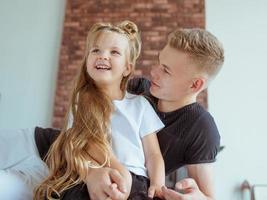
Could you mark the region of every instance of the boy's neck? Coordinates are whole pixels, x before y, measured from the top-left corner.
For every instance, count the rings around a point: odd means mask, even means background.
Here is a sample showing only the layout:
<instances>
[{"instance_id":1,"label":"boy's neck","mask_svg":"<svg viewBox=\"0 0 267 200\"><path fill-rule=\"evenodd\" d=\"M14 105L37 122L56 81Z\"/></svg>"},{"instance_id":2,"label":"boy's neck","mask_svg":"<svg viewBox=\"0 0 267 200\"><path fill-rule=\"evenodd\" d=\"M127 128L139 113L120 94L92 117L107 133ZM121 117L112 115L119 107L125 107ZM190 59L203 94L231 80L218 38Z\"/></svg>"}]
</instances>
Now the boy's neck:
<instances>
[{"instance_id":1,"label":"boy's neck","mask_svg":"<svg viewBox=\"0 0 267 200\"><path fill-rule=\"evenodd\" d=\"M181 99L174 101L172 101L160 99L158 101L157 107L160 112L169 112L177 110L183 107L196 102L196 97L190 97L192 98L187 98Z\"/></svg>"}]
</instances>

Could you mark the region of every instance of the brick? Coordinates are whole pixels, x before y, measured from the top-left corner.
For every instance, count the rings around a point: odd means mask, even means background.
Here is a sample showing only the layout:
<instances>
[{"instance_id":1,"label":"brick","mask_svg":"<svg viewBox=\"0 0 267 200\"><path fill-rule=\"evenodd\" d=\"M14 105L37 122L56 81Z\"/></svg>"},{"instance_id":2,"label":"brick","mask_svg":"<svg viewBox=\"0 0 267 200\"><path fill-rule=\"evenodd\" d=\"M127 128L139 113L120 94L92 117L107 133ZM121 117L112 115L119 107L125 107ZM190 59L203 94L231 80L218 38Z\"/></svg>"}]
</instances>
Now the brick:
<instances>
[{"instance_id":1,"label":"brick","mask_svg":"<svg viewBox=\"0 0 267 200\"><path fill-rule=\"evenodd\" d=\"M62 128L64 120L64 116L67 110L70 93L73 87L74 81L81 65L81 61L84 56L85 42L87 32L92 25L97 22L118 22L127 19L134 21L138 25L142 35L142 53L136 64L136 75L142 75L149 78L149 72L152 66L157 64L157 58L158 52L165 44L167 33L177 27L196 27L205 28L205 0L135 0L134 2L130 0L118 0L114 1L106 0L92 0L88 1L82 0L67 0L64 25L63 37L61 46L57 85L54 104L53 121L53 127ZM203 106L207 108L207 90L198 95L198 100Z\"/></svg>"}]
</instances>

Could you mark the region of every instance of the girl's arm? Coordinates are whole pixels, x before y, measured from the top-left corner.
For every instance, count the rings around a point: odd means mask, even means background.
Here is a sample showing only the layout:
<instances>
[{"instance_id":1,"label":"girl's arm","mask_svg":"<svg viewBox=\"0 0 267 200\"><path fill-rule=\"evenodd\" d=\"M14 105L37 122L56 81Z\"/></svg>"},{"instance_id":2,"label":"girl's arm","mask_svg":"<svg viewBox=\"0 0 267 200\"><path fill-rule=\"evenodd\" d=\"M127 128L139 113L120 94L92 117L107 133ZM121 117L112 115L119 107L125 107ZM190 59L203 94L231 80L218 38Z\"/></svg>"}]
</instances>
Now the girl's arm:
<instances>
[{"instance_id":1,"label":"girl's arm","mask_svg":"<svg viewBox=\"0 0 267 200\"><path fill-rule=\"evenodd\" d=\"M148 194L151 198L155 196L162 197L161 187L165 185L165 170L164 163L157 138L156 133L155 133L144 136L142 139L142 142L144 150L145 156L145 163L148 170L148 174L150 179L150 185L149 189Z\"/></svg>"}]
</instances>

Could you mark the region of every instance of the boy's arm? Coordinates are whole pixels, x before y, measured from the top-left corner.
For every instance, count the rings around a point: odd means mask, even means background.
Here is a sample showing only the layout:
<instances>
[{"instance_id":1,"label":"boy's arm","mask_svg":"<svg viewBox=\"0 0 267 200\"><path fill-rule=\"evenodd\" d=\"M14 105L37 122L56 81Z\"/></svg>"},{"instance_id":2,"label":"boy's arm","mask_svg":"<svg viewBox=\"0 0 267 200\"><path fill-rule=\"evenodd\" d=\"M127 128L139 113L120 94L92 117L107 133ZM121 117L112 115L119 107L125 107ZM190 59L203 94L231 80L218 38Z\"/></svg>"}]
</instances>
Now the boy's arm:
<instances>
[{"instance_id":1,"label":"boy's arm","mask_svg":"<svg viewBox=\"0 0 267 200\"><path fill-rule=\"evenodd\" d=\"M164 199L169 200L180 200L184 199L199 200L213 200L215 199L214 195L213 184L212 168L211 164L196 164L187 166L188 174L191 177L183 179L176 183L176 189L179 191L174 191L174 190L163 187L163 193Z\"/></svg>"},{"instance_id":2,"label":"boy's arm","mask_svg":"<svg viewBox=\"0 0 267 200\"><path fill-rule=\"evenodd\" d=\"M214 120L210 114L206 112L206 114L202 116L194 126L199 128L197 130L193 130L190 143L194 145L187 145L186 151L184 155L186 162L191 164L186 165L188 173L189 179L185 179L181 181L187 187L182 187L183 194L178 194L181 196L189 196L193 200L200 200L204 199L206 200L210 200L214 199L214 184L213 180L214 176L213 171L213 164L212 164L215 160L216 156L219 151L220 145L220 136ZM193 140L195 134L197 136L195 140ZM177 185L180 185L180 180Z\"/></svg>"},{"instance_id":3,"label":"boy's arm","mask_svg":"<svg viewBox=\"0 0 267 200\"><path fill-rule=\"evenodd\" d=\"M187 165L186 167L188 172L188 176L193 179L194 179L200 191L205 195L207 200L212 200L215 198L214 195L214 182L213 177L214 179L213 169L213 165L210 163L202 163L204 164L199 164Z\"/></svg>"},{"instance_id":4,"label":"boy's arm","mask_svg":"<svg viewBox=\"0 0 267 200\"><path fill-rule=\"evenodd\" d=\"M145 163L148 170L148 174L150 179L150 185L148 193L149 197L153 197L156 196L160 197L162 196L161 191L161 187L165 185L165 171L164 162L161 153L157 137L155 133L144 136L142 139L142 142L144 150L145 158Z\"/></svg>"},{"instance_id":5,"label":"boy's arm","mask_svg":"<svg viewBox=\"0 0 267 200\"><path fill-rule=\"evenodd\" d=\"M125 180L122 176L117 170L109 168L110 167L104 167L102 168L94 169L90 169L90 170L87 175L85 182L87 186L88 192L90 194L90 198L93 200L101 200L106 199L108 195L112 200L120 200L125 198L125 193L121 192L122 191L126 191L126 185L127 185ZM111 187L112 183L116 183L118 186L117 188Z\"/></svg>"},{"instance_id":6,"label":"boy's arm","mask_svg":"<svg viewBox=\"0 0 267 200\"><path fill-rule=\"evenodd\" d=\"M118 189L124 194L124 198L122 199L127 199L130 193L132 182L132 178L130 172L120 163L112 152L110 154L110 164L109 166L107 162L105 166L106 167L116 170L124 180L124 183L123 188L117 188L118 186L118 184L117 183L112 181L112 177L110 177L111 182L110 187L111 190L116 189ZM88 152L92 158L96 163L100 164L104 163L105 159L103 156L101 156L103 153L97 145L92 144L91 147ZM87 176L86 179L86 183L90 182L90 176ZM91 173L92 169L90 169L89 174ZM90 186L89 188L87 184L88 190L90 190ZM97 170L99 169L93 169L93 171Z\"/></svg>"},{"instance_id":7,"label":"boy's arm","mask_svg":"<svg viewBox=\"0 0 267 200\"><path fill-rule=\"evenodd\" d=\"M124 191L120 191L124 193L125 193L126 197L125 199L127 199L130 193L132 184L132 177L130 173L126 167L121 164L117 159L113 153L112 153L111 157L110 168L117 170L122 176L125 180L126 186L125 184L126 188L124 188ZM121 188L120 190L122 190Z\"/></svg>"}]
</instances>

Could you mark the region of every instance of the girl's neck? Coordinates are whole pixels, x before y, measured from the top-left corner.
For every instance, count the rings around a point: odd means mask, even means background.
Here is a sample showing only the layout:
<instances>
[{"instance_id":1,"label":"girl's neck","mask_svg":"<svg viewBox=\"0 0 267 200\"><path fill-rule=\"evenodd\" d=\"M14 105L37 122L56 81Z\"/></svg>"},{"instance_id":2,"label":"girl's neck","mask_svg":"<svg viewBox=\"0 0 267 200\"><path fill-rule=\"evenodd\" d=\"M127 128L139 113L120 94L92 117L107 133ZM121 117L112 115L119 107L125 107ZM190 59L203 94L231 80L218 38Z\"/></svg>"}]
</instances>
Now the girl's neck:
<instances>
[{"instance_id":1,"label":"girl's neck","mask_svg":"<svg viewBox=\"0 0 267 200\"><path fill-rule=\"evenodd\" d=\"M124 92L119 88L115 87L117 88L111 87L104 87L106 88L102 88L106 95L108 95L111 100L122 100L124 96Z\"/></svg>"}]
</instances>

